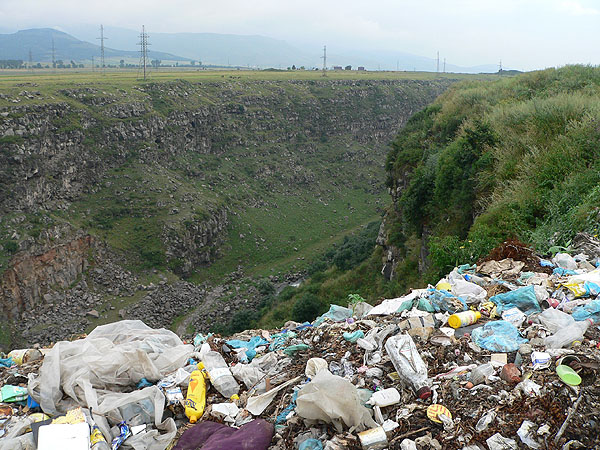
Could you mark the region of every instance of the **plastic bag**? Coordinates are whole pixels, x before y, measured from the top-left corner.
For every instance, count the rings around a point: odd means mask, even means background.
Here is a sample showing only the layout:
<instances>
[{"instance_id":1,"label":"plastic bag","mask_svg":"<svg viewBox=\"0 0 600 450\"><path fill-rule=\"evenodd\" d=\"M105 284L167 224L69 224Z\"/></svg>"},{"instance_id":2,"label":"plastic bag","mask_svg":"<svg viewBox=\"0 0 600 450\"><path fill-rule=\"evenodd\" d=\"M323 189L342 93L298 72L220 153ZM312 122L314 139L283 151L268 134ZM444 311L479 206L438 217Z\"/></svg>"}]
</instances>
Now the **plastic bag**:
<instances>
[{"instance_id":1,"label":"plastic bag","mask_svg":"<svg viewBox=\"0 0 600 450\"><path fill-rule=\"evenodd\" d=\"M577 264L574 258L569 255L570 254L564 253L557 253L552 260L553 263L559 267L569 270L577 270Z\"/></svg>"},{"instance_id":2,"label":"plastic bag","mask_svg":"<svg viewBox=\"0 0 600 450\"><path fill-rule=\"evenodd\" d=\"M193 345L184 345L176 334L166 329L152 329L139 320L126 320L97 327L84 339L71 342L61 341L48 352L37 376L30 376L28 388L30 395L40 404L43 411L49 414L63 413L76 406L93 407L94 419L105 436L109 436L109 422L113 425L121 421L124 412L117 409L137 404L140 410L146 410L157 428L167 433L159 436L157 429L131 438L127 442L135 448L164 449L176 433L175 422L171 419L161 422L165 398L161 391L155 386L126 394L122 392L134 386L143 378L154 382L185 365L193 349Z\"/></svg>"},{"instance_id":3,"label":"plastic bag","mask_svg":"<svg viewBox=\"0 0 600 450\"><path fill-rule=\"evenodd\" d=\"M473 331L471 336L474 343L480 347L496 352L508 352L517 351L520 345L529 341L519 335L519 331L515 326L510 323L500 319L499 321L489 322Z\"/></svg>"},{"instance_id":4,"label":"plastic bag","mask_svg":"<svg viewBox=\"0 0 600 450\"><path fill-rule=\"evenodd\" d=\"M229 340L225 343L232 348L237 349L245 349L245 361L243 360L240 362L246 362L251 361L255 357L257 353L255 348L259 346L269 344L268 341L259 336L253 336L249 341L233 340Z\"/></svg>"},{"instance_id":5,"label":"plastic bag","mask_svg":"<svg viewBox=\"0 0 600 450\"><path fill-rule=\"evenodd\" d=\"M323 323L327 318L335 322L340 322L352 317L353 313L351 309L347 308L337 305L331 304L329 311L321 316L312 324L316 327Z\"/></svg>"},{"instance_id":6,"label":"plastic bag","mask_svg":"<svg viewBox=\"0 0 600 450\"><path fill-rule=\"evenodd\" d=\"M453 313L451 314L461 311L465 311L468 309L466 303L463 299L455 297L450 293L444 290L428 289L428 296L427 298L435 310L435 312L439 312L443 311Z\"/></svg>"},{"instance_id":7,"label":"plastic bag","mask_svg":"<svg viewBox=\"0 0 600 450\"><path fill-rule=\"evenodd\" d=\"M517 308L527 315L541 311L535 292L534 285L529 285L531 286L524 287L505 293L496 295L490 298L490 301L496 304L498 314L502 314L503 311L513 308Z\"/></svg>"},{"instance_id":8,"label":"plastic bag","mask_svg":"<svg viewBox=\"0 0 600 450\"><path fill-rule=\"evenodd\" d=\"M458 279L451 282L452 287L451 291L454 295L465 300L467 304L478 303L485 300L487 296L487 291L480 286L474 283L462 279Z\"/></svg>"},{"instance_id":9,"label":"plastic bag","mask_svg":"<svg viewBox=\"0 0 600 450\"><path fill-rule=\"evenodd\" d=\"M371 416L369 410L362 405L356 387L346 379L334 375L324 370L317 373L315 377L298 392L297 401L297 414L305 419L320 420L334 424L338 432L342 432L342 424L362 430L378 426Z\"/></svg>"},{"instance_id":10,"label":"plastic bag","mask_svg":"<svg viewBox=\"0 0 600 450\"><path fill-rule=\"evenodd\" d=\"M561 311L557 310L553 308L548 308L541 313L538 317L539 322L552 333L556 333L560 329L566 327L570 325L574 322L574 317Z\"/></svg>"},{"instance_id":11,"label":"plastic bag","mask_svg":"<svg viewBox=\"0 0 600 450\"><path fill-rule=\"evenodd\" d=\"M600 323L600 300L594 300L586 305L576 307L572 313L572 318L576 321L582 321L587 319L591 319L595 324Z\"/></svg>"}]
</instances>

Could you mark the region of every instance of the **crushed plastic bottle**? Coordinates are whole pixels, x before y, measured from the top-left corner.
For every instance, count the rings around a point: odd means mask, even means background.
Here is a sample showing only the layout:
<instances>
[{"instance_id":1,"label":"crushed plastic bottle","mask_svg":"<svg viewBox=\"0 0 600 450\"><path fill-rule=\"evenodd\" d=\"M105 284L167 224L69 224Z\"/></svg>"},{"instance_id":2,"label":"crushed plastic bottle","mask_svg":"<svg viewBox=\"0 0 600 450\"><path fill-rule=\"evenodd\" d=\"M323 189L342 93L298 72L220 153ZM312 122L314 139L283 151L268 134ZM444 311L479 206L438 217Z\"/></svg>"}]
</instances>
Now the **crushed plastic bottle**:
<instances>
[{"instance_id":1,"label":"crushed plastic bottle","mask_svg":"<svg viewBox=\"0 0 600 450\"><path fill-rule=\"evenodd\" d=\"M568 326L559 330L553 335L546 338L544 342L547 348L562 348L569 347L579 340L579 343L582 339L589 326L593 324L592 320L588 319L581 322L575 322Z\"/></svg>"},{"instance_id":2,"label":"crushed plastic bottle","mask_svg":"<svg viewBox=\"0 0 600 450\"><path fill-rule=\"evenodd\" d=\"M389 338L385 344L385 348L399 376L404 383L412 388L418 397L422 399L426 399L431 396L432 392L429 386L427 366L421 357L410 335L397 335Z\"/></svg>"},{"instance_id":3,"label":"crushed plastic bottle","mask_svg":"<svg viewBox=\"0 0 600 450\"><path fill-rule=\"evenodd\" d=\"M227 364L219 352L209 351L204 356L202 360L204 366L207 371L212 384L222 396L228 399L239 393L239 386L235 379L231 373Z\"/></svg>"}]
</instances>

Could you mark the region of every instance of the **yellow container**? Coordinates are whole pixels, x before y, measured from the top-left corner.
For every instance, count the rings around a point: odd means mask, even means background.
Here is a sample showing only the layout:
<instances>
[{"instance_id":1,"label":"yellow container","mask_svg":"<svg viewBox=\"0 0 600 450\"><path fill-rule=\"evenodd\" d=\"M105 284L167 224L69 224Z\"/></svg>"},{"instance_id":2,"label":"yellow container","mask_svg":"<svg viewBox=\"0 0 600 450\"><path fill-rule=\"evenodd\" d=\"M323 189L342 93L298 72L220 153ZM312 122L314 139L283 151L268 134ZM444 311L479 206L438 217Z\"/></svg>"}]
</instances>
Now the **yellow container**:
<instances>
[{"instance_id":1,"label":"yellow container","mask_svg":"<svg viewBox=\"0 0 600 450\"><path fill-rule=\"evenodd\" d=\"M481 318L481 313L478 311L465 311L451 315L448 319L448 323L451 327L456 329L462 327L471 325Z\"/></svg>"},{"instance_id":2,"label":"yellow container","mask_svg":"<svg viewBox=\"0 0 600 450\"><path fill-rule=\"evenodd\" d=\"M196 423L203 414L206 404L206 382L204 373L200 370L196 370L191 373L185 404L185 413L191 423Z\"/></svg>"}]
</instances>

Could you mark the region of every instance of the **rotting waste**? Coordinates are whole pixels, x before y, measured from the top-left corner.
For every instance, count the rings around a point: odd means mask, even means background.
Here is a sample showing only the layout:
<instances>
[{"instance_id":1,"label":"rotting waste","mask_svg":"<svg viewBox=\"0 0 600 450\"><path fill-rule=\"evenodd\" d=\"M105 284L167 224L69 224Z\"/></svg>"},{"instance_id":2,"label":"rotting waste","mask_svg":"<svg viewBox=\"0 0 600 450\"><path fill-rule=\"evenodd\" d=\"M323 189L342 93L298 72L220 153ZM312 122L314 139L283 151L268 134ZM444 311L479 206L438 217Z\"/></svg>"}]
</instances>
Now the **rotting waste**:
<instances>
[{"instance_id":1,"label":"rotting waste","mask_svg":"<svg viewBox=\"0 0 600 450\"><path fill-rule=\"evenodd\" d=\"M58 342L50 348L16 350L0 358L0 449L235 449L456 449L475 450L600 448L600 241L589 235L579 235L570 249L545 260L517 241L506 241L477 265L459 265L435 285L371 306L352 294L348 308L336 305L312 323L287 322L281 330L248 330L230 337L197 334L191 343L185 343L170 330L150 328L140 321L128 320L101 326L79 340Z\"/></svg>"}]
</instances>

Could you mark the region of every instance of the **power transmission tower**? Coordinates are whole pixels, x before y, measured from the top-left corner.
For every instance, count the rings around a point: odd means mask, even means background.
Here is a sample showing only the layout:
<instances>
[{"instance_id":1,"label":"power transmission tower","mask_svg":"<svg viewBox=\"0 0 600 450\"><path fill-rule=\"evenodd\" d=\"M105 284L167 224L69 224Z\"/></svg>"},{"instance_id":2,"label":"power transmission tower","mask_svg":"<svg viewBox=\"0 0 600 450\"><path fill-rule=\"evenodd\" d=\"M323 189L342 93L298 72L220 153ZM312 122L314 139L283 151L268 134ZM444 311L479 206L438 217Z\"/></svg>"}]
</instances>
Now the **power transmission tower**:
<instances>
[{"instance_id":1,"label":"power transmission tower","mask_svg":"<svg viewBox=\"0 0 600 450\"><path fill-rule=\"evenodd\" d=\"M323 60L323 75L321 76L325 77L327 76L326 73L326 67L327 69L326 60L326 46L324 46L323 49L323 56L321 57Z\"/></svg>"},{"instance_id":2,"label":"power transmission tower","mask_svg":"<svg viewBox=\"0 0 600 450\"><path fill-rule=\"evenodd\" d=\"M148 68L148 45L150 45L148 42L148 35L145 31L145 26L142 26L142 31L140 34L140 42L137 44L140 45L140 61L138 71L138 79L142 72L143 74L143 80L146 80Z\"/></svg>"},{"instance_id":3,"label":"power transmission tower","mask_svg":"<svg viewBox=\"0 0 600 450\"><path fill-rule=\"evenodd\" d=\"M439 73L440 64L439 57L439 50L437 53L437 60L436 73Z\"/></svg>"},{"instance_id":4,"label":"power transmission tower","mask_svg":"<svg viewBox=\"0 0 600 450\"><path fill-rule=\"evenodd\" d=\"M104 40L109 38L104 37L103 26L101 23L100 30L100 37L96 38L101 41L101 70L102 74L105 74L105 53Z\"/></svg>"},{"instance_id":5,"label":"power transmission tower","mask_svg":"<svg viewBox=\"0 0 600 450\"><path fill-rule=\"evenodd\" d=\"M52 37L52 63L53 71L55 71L56 67L55 51L55 47L54 40Z\"/></svg>"},{"instance_id":6,"label":"power transmission tower","mask_svg":"<svg viewBox=\"0 0 600 450\"><path fill-rule=\"evenodd\" d=\"M30 48L29 51L29 68L32 73L33 71L33 65L32 52Z\"/></svg>"},{"instance_id":7,"label":"power transmission tower","mask_svg":"<svg viewBox=\"0 0 600 450\"><path fill-rule=\"evenodd\" d=\"M446 58L444 58L443 63L443 73L446 73Z\"/></svg>"},{"instance_id":8,"label":"power transmission tower","mask_svg":"<svg viewBox=\"0 0 600 450\"><path fill-rule=\"evenodd\" d=\"M502 62L500 59L499 64L499 75L502 76L502 70L503 72L502 66Z\"/></svg>"}]
</instances>

